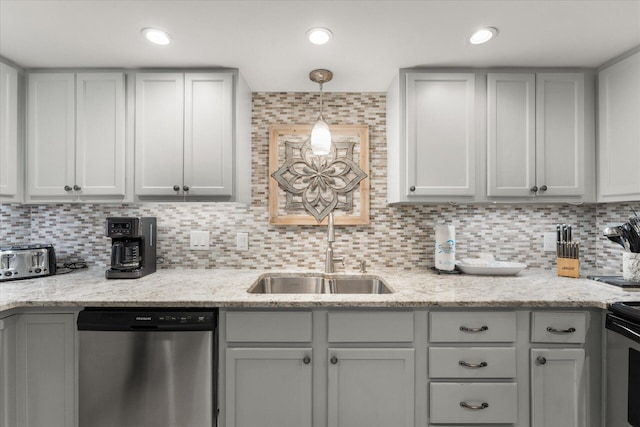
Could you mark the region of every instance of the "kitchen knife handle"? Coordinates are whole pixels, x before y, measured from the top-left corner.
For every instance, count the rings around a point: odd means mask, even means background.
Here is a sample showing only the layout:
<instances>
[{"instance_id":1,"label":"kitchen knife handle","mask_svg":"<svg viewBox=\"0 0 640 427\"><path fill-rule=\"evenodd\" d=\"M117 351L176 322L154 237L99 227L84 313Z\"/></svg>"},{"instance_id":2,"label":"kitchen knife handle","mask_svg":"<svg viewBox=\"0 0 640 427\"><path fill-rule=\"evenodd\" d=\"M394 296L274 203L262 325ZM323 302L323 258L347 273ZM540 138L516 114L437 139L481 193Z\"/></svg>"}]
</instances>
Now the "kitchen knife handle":
<instances>
[{"instance_id":1,"label":"kitchen knife handle","mask_svg":"<svg viewBox=\"0 0 640 427\"><path fill-rule=\"evenodd\" d=\"M534 185L534 186L530 188L530 192L536 193L538 191L538 187Z\"/></svg>"},{"instance_id":2,"label":"kitchen knife handle","mask_svg":"<svg viewBox=\"0 0 640 427\"><path fill-rule=\"evenodd\" d=\"M542 185L539 190L542 192L543 192L547 191L548 187L546 185Z\"/></svg>"}]
</instances>

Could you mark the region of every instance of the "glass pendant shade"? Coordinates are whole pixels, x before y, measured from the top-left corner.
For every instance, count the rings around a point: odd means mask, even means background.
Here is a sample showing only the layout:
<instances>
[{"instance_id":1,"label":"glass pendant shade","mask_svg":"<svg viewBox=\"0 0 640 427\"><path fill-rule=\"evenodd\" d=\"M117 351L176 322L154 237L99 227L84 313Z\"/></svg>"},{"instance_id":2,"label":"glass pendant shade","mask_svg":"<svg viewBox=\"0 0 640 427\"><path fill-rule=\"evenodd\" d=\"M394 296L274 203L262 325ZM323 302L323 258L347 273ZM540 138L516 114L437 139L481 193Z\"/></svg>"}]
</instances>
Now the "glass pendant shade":
<instances>
[{"instance_id":1,"label":"glass pendant shade","mask_svg":"<svg viewBox=\"0 0 640 427\"><path fill-rule=\"evenodd\" d=\"M331 145L331 135L329 127L327 123L326 123L321 116L314 125L312 129L311 136L311 147L313 154L318 155L328 155L330 151Z\"/></svg>"}]
</instances>

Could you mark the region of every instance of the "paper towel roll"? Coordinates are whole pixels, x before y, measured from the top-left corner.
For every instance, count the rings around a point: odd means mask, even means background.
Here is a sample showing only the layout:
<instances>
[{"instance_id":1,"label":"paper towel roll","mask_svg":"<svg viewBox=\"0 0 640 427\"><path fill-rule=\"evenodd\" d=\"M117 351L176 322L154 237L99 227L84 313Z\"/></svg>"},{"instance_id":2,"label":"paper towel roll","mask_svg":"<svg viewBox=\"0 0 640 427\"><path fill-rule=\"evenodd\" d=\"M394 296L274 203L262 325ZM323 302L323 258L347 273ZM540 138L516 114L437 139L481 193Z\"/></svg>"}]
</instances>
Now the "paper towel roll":
<instances>
[{"instance_id":1,"label":"paper towel roll","mask_svg":"<svg viewBox=\"0 0 640 427\"><path fill-rule=\"evenodd\" d=\"M455 269L455 227L450 225L437 225L435 228L435 267L440 270L451 271Z\"/></svg>"}]
</instances>

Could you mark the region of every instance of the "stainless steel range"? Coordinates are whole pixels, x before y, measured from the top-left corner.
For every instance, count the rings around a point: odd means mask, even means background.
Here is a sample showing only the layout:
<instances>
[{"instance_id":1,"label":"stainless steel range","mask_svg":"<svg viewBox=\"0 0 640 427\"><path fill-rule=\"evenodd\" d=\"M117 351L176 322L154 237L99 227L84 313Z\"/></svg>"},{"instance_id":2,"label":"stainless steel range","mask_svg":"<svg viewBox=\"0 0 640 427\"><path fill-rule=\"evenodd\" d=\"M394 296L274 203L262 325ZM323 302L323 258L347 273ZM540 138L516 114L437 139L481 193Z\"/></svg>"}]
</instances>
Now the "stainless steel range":
<instances>
[{"instance_id":1,"label":"stainless steel range","mask_svg":"<svg viewBox=\"0 0 640 427\"><path fill-rule=\"evenodd\" d=\"M618 302L610 305L610 311L606 317L606 337L607 341L606 372L606 403L606 427L640 427L640 302Z\"/></svg>"}]
</instances>

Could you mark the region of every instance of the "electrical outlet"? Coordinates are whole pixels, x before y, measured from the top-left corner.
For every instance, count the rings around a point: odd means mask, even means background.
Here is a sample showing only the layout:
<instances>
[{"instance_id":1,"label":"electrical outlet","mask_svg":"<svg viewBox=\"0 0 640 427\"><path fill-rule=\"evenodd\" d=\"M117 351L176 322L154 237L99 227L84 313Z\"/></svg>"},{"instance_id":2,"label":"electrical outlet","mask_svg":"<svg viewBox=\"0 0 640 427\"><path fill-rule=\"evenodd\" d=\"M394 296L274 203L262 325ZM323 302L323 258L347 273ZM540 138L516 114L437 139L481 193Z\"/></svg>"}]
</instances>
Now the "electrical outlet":
<instances>
[{"instance_id":1,"label":"electrical outlet","mask_svg":"<svg viewBox=\"0 0 640 427\"><path fill-rule=\"evenodd\" d=\"M557 234L553 232L548 232L550 233L544 233L543 236L544 237L543 250L546 252L555 252L557 248L556 245Z\"/></svg>"},{"instance_id":2,"label":"electrical outlet","mask_svg":"<svg viewBox=\"0 0 640 427\"><path fill-rule=\"evenodd\" d=\"M210 246L209 239L210 239L209 235L209 231L190 231L190 250L209 250Z\"/></svg>"},{"instance_id":3,"label":"electrical outlet","mask_svg":"<svg viewBox=\"0 0 640 427\"><path fill-rule=\"evenodd\" d=\"M248 233L244 232L239 232L241 233L237 233L236 240L236 249L239 251L247 251L248 249L249 244L248 237Z\"/></svg>"}]
</instances>

